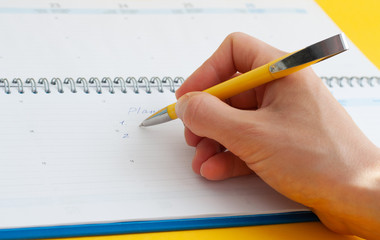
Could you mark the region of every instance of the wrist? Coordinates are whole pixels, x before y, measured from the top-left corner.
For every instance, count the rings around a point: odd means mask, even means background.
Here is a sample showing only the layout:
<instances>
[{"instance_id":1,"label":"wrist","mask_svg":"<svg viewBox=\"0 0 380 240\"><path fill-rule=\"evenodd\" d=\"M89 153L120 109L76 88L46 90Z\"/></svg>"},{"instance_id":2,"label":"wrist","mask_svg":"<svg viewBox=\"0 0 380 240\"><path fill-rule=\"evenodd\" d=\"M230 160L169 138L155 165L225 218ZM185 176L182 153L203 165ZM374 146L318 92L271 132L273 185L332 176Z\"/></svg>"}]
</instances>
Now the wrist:
<instances>
[{"instance_id":1,"label":"wrist","mask_svg":"<svg viewBox=\"0 0 380 240\"><path fill-rule=\"evenodd\" d=\"M355 184L351 187L353 203L350 209L346 209L355 213L348 222L351 225L355 235L361 236L370 239L380 239L380 148L374 147L373 151L369 152L367 156L370 162L367 167L356 176Z\"/></svg>"},{"instance_id":2,"label":"wrist","mask_svg":"<svg viewBox=\"0 0 380 240\"><path fill-rule=\"evenodd\" d=\"M344 178L336 183L335 187L336 192L332 194L331 198L321 211L316 212L318 216L322 216L321 221L333 230L339 232L347 234L355 235L369 239L380 239L380 206L379 202L380 196L380 148L373 146L358 154L361 157L356 159L355 164L351 166L353 171L347 170Z\"/></svg>"}]
</instances>

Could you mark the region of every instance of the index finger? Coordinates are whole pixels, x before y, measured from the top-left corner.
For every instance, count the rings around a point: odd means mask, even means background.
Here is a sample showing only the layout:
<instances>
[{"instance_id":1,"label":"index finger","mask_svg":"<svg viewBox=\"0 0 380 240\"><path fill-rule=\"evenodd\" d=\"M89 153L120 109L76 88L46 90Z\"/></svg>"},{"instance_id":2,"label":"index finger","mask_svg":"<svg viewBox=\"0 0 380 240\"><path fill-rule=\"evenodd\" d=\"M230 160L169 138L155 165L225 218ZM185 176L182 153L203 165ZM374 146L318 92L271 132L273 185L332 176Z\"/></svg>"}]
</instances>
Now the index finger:
<instances>
[{"instance_id":1,"label":"index finger","mask_svg":"<svg viewBox=\"0 0 380 240\"><path fill-rule=\"evenodd\" d=\"M244 73L269 62L283 55L283 52L255 38L243 33L232 33L226 38L212 56L197 69L182 85L176 92L176 97L179 98L184 94L191 91L201 91L227 80L231 78L236 72Z\"/></svg>"}]
</instances>

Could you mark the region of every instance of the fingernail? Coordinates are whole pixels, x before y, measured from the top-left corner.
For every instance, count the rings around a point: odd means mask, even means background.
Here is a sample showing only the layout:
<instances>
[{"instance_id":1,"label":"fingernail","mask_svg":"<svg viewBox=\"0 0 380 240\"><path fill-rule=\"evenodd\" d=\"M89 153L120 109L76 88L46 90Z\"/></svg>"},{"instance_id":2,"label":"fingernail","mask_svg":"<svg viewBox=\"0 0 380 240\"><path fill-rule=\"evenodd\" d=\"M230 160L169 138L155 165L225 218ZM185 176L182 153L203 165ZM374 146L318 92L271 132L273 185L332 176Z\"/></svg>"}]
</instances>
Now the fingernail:
<instances>
[{"instance_id":1,"label":"fingernail","mask_svg":"<svg viewBox=\"0 0 380 240\"><path fill-rule=\"evenodd\" d=\"M200 174L203 178L204 177L203 172L203 167L204 163L203 163L200 168Z\"/></svg>"},{"instance_id":2,"label":"fingernail","mask_svg":"<svg viewBox=\"0 0 380 240\"><path fill-rule=\"evenodd\" d=\"M175 106L175 111L178 118L182 119L184 113L186 109L189 98L188 94L186 94L179 98Z\"/></svg>"}]
</instances>

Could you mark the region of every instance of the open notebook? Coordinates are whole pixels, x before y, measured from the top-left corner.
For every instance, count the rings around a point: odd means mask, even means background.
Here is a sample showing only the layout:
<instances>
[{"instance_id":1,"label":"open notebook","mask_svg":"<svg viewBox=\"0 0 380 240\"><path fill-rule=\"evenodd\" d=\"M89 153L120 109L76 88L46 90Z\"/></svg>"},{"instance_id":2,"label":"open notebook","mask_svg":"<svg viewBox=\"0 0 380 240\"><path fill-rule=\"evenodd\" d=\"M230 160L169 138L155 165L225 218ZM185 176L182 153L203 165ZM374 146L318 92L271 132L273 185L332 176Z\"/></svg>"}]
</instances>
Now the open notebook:
<instances>
[{"instance_id":1,"label":"open notebook","mask_svg":"<svg viewBox=\"0 0 380 240\"><path fill-rule=\"evenodd\" d=\"M179 120L151 128L138 128L141 121L158 109L175 101L174 92L185 78L209 56L229 33L239 31L248 33L287 51L293 51L341 32L313 1L299 0L285 1L161 1L159 5L154 1L51 1L0 1L0 8L0 147L0 239L7 239L90 235L265 224L317 220L307 208L280 195L255 176L242 177L218 182L207 181L192 172L191 162L194 151L184 143L182 124ZM315 68L332 92L342 103L367 135L380 147L380 131L377 126L380 119L380 73L351 42L349 51L320 64Z\"/></svg>"}]
</instances>

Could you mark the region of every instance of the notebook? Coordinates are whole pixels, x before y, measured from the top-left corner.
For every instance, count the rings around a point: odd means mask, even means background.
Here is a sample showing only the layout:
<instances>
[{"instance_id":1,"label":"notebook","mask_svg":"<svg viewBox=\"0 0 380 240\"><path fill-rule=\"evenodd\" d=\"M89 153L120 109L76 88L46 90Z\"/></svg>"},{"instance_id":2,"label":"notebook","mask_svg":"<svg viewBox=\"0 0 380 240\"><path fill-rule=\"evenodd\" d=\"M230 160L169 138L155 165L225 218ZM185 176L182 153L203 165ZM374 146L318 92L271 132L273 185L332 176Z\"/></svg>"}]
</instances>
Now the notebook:
<instances>
[{"instance_id":1,"label":"notebook","mask_svg":"<svg viewBox=\"0 0 380 240\"><path fill-rule=\"evenodd\" d=\"M191 163L194 150L186 145L183 135L183 125L179 120L149 128L138 128L141 121L159 109L175 101L174 91L201 63L207 59L229 33L239 31L245 32L286 51L294 51L340 32L334 24L314 2L309 0L275 1L204 1L192 0L184 2L171 0L159 1L88 1L0 1L0 8L0 122L0 239L20 239L79 236L268 224L318 220L309 209L282 196L254 175L219 181L208 181L192 172ZM350 41L351 50L317 65L315 69L332 92L371 140L380 146L380 131L376 124L380 121L379 72Z\"/></svg>"}]
</instances>

